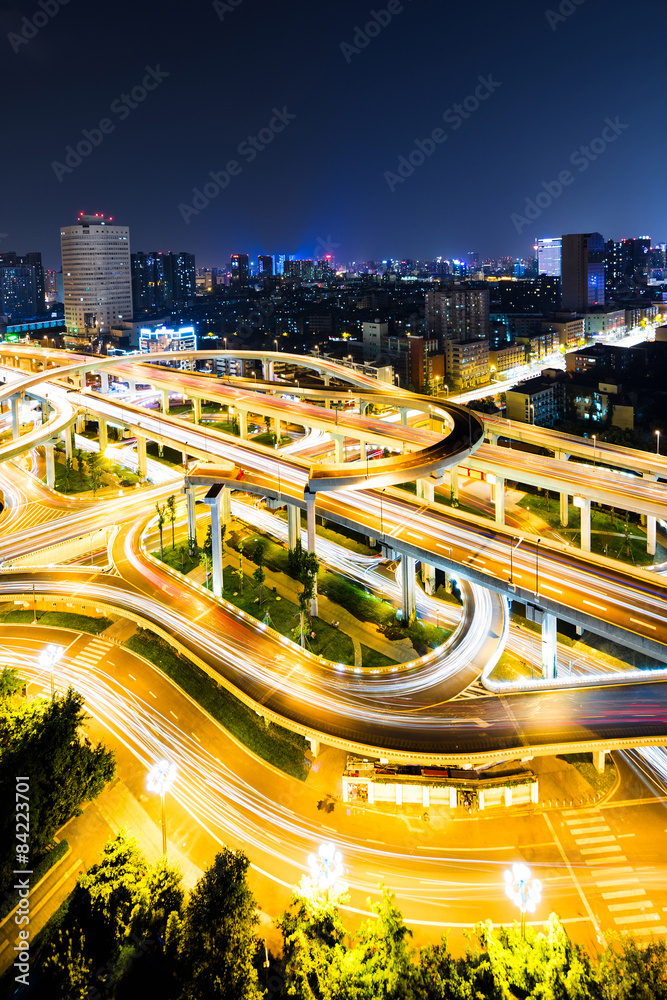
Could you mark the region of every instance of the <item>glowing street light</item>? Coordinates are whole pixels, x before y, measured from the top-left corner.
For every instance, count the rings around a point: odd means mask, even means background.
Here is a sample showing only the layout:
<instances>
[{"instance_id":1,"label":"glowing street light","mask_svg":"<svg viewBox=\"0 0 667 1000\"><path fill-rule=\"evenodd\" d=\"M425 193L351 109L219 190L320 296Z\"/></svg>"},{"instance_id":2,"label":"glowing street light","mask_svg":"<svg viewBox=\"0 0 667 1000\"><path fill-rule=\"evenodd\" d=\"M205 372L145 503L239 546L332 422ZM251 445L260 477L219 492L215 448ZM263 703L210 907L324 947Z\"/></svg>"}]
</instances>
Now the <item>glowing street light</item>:
<instances>
[{"instance_id":1,"label":"glowing street light","mask_svg":"<svg viewBox=\"0 0 667 1000\"><path fill-rule=\"evenodd\" d=\"M162 831L163 853L166 857L167 851L166 820L165 807L165 794L171 787L175 779L177 769L175 763L165 759L162 759L154 764L149 773L147 779L147 787L149 791L159 794L161 797L161 819Z\"/></svg>"},{"instance_id":2,"label":"glowing street light","mask_svg":"<svg viewBox=\"0 0 667 1000\"><path fill-rule=\"evenodd\" d=\"M310 894L323 893L328 901L331 890L338 896L346 891L347 886L343 879L343 856L334 843L330 842L324 842L319 846L317 855L312 854L307 858L310 871Z\"/></svg>"},{"instance_id":3,"label":"glowing street light","mask_svg":"<svg viewBox=\"0 0 667 1000\"><path fill-rule=\"evenodd\" d=\"M536 879L531 879L531 871L525 864L515 863L510 870L505 870L506 895L519 907L521 914L521 928L522 938L525 939L525 916L526 912L534 913L541 899L542 889L542 883Z\"/></svg>"},{"instance_id":4,"label":"glowing street light","mask_svg":"<svg viewBox=\"0 0 667 1000\"><path fill-rule=\"evenodd\" d=\"M54 644L49 644L40 654L38 660L40 666L45 670L49 669L51 676L51 697L54 698L54 666L62 657L64 652L63 648Z\"/></svg>"},{"instance_id":5,"label":"glowing street light","mask_svg":"<svg viewBox=\"0 0 667 1000\"><path fill-rule=\"evenodd\" d=\"M660 430L656 430L655 432L656 436L656 454L660 455Z\"/></svg>"}]
</instances>

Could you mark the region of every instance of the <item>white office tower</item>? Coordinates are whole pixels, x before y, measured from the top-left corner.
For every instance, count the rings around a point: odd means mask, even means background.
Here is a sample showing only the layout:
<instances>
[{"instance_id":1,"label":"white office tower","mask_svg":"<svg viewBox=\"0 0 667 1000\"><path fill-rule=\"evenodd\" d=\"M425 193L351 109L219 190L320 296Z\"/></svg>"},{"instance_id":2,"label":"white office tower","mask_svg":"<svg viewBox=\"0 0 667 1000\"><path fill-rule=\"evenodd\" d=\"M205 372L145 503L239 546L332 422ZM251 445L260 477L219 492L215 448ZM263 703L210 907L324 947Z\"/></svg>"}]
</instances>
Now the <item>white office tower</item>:
<instances>
[{"instance_id":1,"label":"white office tower","mask_svg":"<svg viewBox=\"0 0 667 1000\"><path fill-rule=\"evenodd\" d=\"M543 275L554 276L561 277L562 238L539 238L536 243L538 264L538 274Z\"/></svg>"},{"instance_id":2,"label":"white office tower","mask_svg":"<svg viewBox=\"0 0 667 1000\"><path fill-rule=\"evenodd\" d=\"M61 227L61 242L63 285L67 346L89 347L102 335L109 333L112 326L132 319L132 298L129 227L115 225L112 218L100 214L88 215L81 213L76 225Z\"/></svg>"}]
</instances>

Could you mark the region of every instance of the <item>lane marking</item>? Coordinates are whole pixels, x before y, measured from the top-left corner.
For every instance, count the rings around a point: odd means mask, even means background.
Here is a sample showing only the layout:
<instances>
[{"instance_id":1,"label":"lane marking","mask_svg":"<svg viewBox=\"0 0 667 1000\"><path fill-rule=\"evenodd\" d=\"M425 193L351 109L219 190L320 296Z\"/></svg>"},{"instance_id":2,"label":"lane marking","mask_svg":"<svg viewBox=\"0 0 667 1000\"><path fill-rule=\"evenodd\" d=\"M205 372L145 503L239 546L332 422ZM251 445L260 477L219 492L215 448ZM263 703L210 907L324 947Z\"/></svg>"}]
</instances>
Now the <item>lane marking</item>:
<instances>
[{"instance_id":1,"label":"lane marking","mask_svg":"<svg viewBox=\"0 0 667 1000\"><path fill-rule=\"evenodd\" d=\"M132 680L136 682L136 678L130 673L128 673L128 675Z\"/></svg>"},{"instance_id":2,"label":"lane marking","mask_svg":"<svg viewBox=\"0 0 667 1000\"><path fill-rule=\"evenodd\" d=\"M174 712L170 710L170 714L178 721L178 716L176 716Z\"/></svg>"},{"instance_id":3,"label":"lane marking","mask_svg":"<svg viewBox=\"0 0 667 1000\"><path fill-rule=\"evenodd\" d=\"M149 690L149 693L153 698L157 699L157 697L153 692Z\"/></svg>"},{"instance_id":4,"label":"lane marking","mask_svg":"<svg viewBox=\"0 0 667 1000\"><path fill-rule=\"evenodd\" d=\"M608 836L591 837L575 840L578 846L613 842L616 839L614 835L606 835ZM619 846L617 850L621 850Z\"/></svg>"},{"instance_id":5,"label":"lane marking","mask_svg":"<svg viewBox=\"0 0 667 1000\"><path fill-rule=\"evenodd\" d=\"M586 848L581 851L582 855L587 855L607 853L612 853L616 851L621 851L620 845L615 844L602 847Z\"/></svg>"},{"instance_id":6,"label":"lane marking","mask_svg":"<svg viewBox=\"0 0 667 1000\"><path fill-rule=\"evenodd\" d=\"M639 889L631 889L614 891L612 892L602 893L602 898L606 900L627 897L646 896L646 889Z\"/></svg>"},{"instance_id":7,"label":"lane marking","mask_svg":"<svg viewBox=\"0 0 667 1000\"><path fill-rule=\"evenodd\" d=\"M652 625L648 623L631 617L629 620L634 623L649 628L653 630L657 630L657 626Z\"/></svg>"},{"instance_id":8,"label":"lane marking","mask_svg":"<svg viewBox=\"0 0 667 1000\"><path fill-rule=\"evenodd\" d=\"M652 902L647 899L645 900L630 902L625 902L607 905L610 912L619 912L625 910L629 911L634 910L642 910L647 908L653 906Z\"/></svg>"}]
</instances>

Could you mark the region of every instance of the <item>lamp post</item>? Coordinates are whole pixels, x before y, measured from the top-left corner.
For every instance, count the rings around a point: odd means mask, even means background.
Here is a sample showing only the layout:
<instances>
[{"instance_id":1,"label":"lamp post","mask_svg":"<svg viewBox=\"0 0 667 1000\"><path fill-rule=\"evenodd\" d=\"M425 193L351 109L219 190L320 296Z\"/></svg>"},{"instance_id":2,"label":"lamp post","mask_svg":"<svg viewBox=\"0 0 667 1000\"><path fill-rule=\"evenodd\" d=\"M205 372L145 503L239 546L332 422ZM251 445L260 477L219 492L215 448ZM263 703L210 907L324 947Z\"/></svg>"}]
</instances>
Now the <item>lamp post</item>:
<instances>
[{"instance_id":1,"label":"lamp post","mask_svg":"<svg viewBox=\"0 0 667 1000\"><path fill-rule=\"evenodd\" d=\"M159 794L161 798L161 816L163 853L166 857L167 851L166 817L165 808L165 794L171 788L176 776L176 765L172 762L166 759L162 759L154 764L148 775L147 782L147 787L149 791Z\"/></svg>"},{"instance_id":2,"label":"lamp post","mask_svg":"<svg viewBox=\"0 0 667 1000\"><path fill-rule=\"evenodd\" d=\"M660 430L656 430L655 432L656 436L656 454L659 455L660 453Z\"/></svg>"},{"instance_id":3,"label":"lamp post","mask_svg":"<svg viewBox=\"0 0 667 1000\"><path fill-rule=\"evenodd\" d=\"M55 694L54 681L54 666L62 657L64 652L63 648L53 644L50 644L40 653L38 661L40 666L44 669L49 669L51 677L51 696L53 700Z\"/></svg>"},{"instance_id":4,"label":"lamp post","mask_svg":"<svg viewBox=\"0 0 667 1000\"><path fill-rule=\"evenodd\" d=\"M516 545L512 544L510 550L510 570L509 585L514 588L513 579L513 554L516 549L521 545L524 539L523 535L518 541ZM512 543L514 542L514 536L512 539Z\"/></svg>"},{"instance_id":5,"label":"lamp post","mask_svg":"<svg viewBox=\"0 0 667 1000\"><path fill-rule=\"evenodd\" d=\"M308 864L310 871L310 891L312 895L322 894L327 902L329 899L329 893L333 890L336 896L340 895L347 890L347 886L343 879L343 856L334 843L330 842L324 842L319 846L317 855L311 854L308 858Z\"/></svg>"},{"instance_id":6,"label":"lamp post","mask_svg":"<svg viewBox=\"0 0 667 1000\"><path fill-rule=\"evenodd\" d=\"M536 588L535 592L537 598L539 589L539 546L542 539L538 537L536 547Z\"/></svg>"},{"instance_id":7,"label":"lamp post","mask_svg":"<svg viewBox=\"0 0 667 1000\"><path fill-rule=\"evenodd\" d=\"M530 404L531 422L533 426L535 422L535 408L534 404Z\"/></svg>"},{"instance_id":8,"label":"lamp post","mask_svg":"<svg viewBox=\"0 0 667 1000\"><path fill-rule=\"evenodd\" d=\"M505 870L506 895L519 907L521 915L521 938L525 940L525 912L533 913L541 899L542 885L538 879L531 879L531 870L525 865L515 862L510 870Z\"/></svg>"},{"instance_id":9,"label":"lamp post","mask_svg":"<svg viewBox=\"0 0 667 1000\"><path fill-rule=\"evenodd\" d=\"M596 435L592 435L593 445L593 458L594 468L596 464Z\"/></svg>"}]
</instances>

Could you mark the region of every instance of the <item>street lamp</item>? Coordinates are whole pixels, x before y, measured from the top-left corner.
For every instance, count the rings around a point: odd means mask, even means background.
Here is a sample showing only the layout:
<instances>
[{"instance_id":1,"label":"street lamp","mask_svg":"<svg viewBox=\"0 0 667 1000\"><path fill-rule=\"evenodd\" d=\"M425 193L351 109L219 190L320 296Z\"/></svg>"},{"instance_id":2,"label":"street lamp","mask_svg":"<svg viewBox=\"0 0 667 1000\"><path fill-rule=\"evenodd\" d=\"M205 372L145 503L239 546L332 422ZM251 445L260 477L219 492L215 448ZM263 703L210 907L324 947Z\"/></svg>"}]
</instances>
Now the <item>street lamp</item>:
<instances>
[{"instance_id":1,"label":"street lamp","mask_svg":"<svg viewBox=\"0 0 667 1000\"><path fill-rule=\"evenodd\" d=\"M534 425L535 419L535 408L534 404L530 404L531 422L532 425Z\"/></svg>"},{"instance_id":2,"label":"street lamp","mask_svg":"<svg viewBox=\"0 0 667 1000\"><path fill-rule=\"evenodd\" d=\"M509 584L512 589L514 589L513 578L513 554L516 549L521 545L524 539L523 535L518 541L516 545L512 545L510 551L510 571ZM512 539L512 544L514 541L514 536Z\"/></svg>"},{"instance_id":3,"label":"street lamp","mask_svg":"<svg viewBox=\"0 0 667 1000\"><path fill-rule=\"evenodd\" d=\"M337 896L347 891L347 886L343 879L343 856L334 843L330 842L324 842L319 846L317 855L311 854L308 858L308 864L310 871L311 894L322 893L328 901L330 891L334 891Z\"/></svg>"},{"instance_id":4,"label":"street lamp","mask_svg":"<svg viewBox=\"0 0 667 1000\"><path fill-rule=\"evenodd\" d=\"M541 899L542 889L542 883L536 879L531 879L530 869L525 865L515 862L510 870L505 870L506 895L519 907L521 914L521 931L522 937L525 941L525 912L533 913Z\"/></svg>"},{"instance_id":5,"label":"street lamp","mask_svg":"<svg viewBox=\"0 0 667 1000\"><path fill-rule=\"evenodd\" d=\"M656 454L660 455L660 430L656 430L655 432L656 436Z\"/></svg>"},{"instance_id":6,"label":"street lamp","mask_svg":"<svg viewBox=\"0 0 667 1000\"><path fill-rule=\"evenodd\" d=\"M51 679L51 697L54 698L54 666L62 657L65 650L61 647L50 643L40 654L38 660L40 666L44 669L50 669Z\"/></svg>"},{"instance_id":7,"label":"street lamp","mask_svg":"<svg viewBox=\"0 0 667 1000\"><path fill-rule=\"evenodd\" d=\"M594 468L596 464L596 435L592 435L593 445L593 456Z\"/></svg>"},{"instance_id":8,"label":"street lamp","mask_svg":"<svg viewBox=\"0 0 667 1000\"><path fill-rule=\"evenodd\" d=\"M171 788L176 776L176 764L166 759L162 759L154 764L149 773L147 779L147 787L149 791L159 794L161 798L161 815L162 835L163 853L166 857L167 851L166 818L165 809L165 794Z\"/></svg>"},{"instance_id":9,"label":"street lamp","mask_svg":"<svg viewBox=\"0 0 667 1000\"><path fill-rule=\"evenodd\" d=\"M536 590L535 592L537 598L539 589L539 546L542 539L538 537L536 547Z\"/></svg>"}]
</instances>

